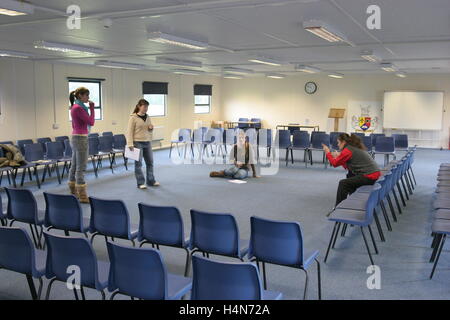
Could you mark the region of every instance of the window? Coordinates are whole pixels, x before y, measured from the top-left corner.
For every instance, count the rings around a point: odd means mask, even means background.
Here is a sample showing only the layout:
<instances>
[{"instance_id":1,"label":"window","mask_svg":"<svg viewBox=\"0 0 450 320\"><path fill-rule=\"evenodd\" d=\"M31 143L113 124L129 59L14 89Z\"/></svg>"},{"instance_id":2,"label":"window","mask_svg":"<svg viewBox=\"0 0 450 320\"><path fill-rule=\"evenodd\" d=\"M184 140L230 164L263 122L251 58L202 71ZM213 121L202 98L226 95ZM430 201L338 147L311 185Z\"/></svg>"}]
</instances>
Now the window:
<instances>
[{"instance_id":1,"label":"window","mask_svg":"<svg viewBox=\"0 0 450 320\"><path fill-rule=\"evenodd\" d=\"M168 83L158 82L143 82L143 98L149 102L149 108L148 115L152 117L161 117L166 116L167 106Z\"/></svg>"},{"instance_id":2,"label":"window","mask_svg":"<svg viewBox=\"0 0 450 320\"><path fill-rule=\"evenodd\" d=\"M101 91L101 80L81 79L77 79L75 80L69 79L69 93L75 90L80 87L86 87L90 92L90 99L95 105L95 120L102 120L103 116L102 108ZM69 118L71 122L70 112L69 110Z\"/></svg>"},{"instance_id":3,"label":"window","mask_svg":"<svg viewBox=\"0 0 450 320\"><path fill-rule=\"evenodd\" d=\"M194 98L195 102L195 106L194 113L199 114L206 113L210 113L211 109L211 96L207 95L195 95Z\"/></svg>"},{"instance_id":4,"label":"window","mask_svg":"<svg viewBox=\"0 0 450 320\"><path fill-rule=\"evenodd\" d=\"M150 105L149 106L148 115L152 117L161 117L166 115L166 95L164 94L144 94L143 98L148 101Z\"/></svg>"},{"instance_id":5,"label":"window","mask_svg":"<svg viewBox=\"0 0 450 320\"><path fill-rule=\"evenodd\" d=\"M194 86L194 113L199 114L203 114L210 113L211 111L211 103L212 89L212 85L205 85L197 84L195 85Z\"/></svg>"}]
</instances>

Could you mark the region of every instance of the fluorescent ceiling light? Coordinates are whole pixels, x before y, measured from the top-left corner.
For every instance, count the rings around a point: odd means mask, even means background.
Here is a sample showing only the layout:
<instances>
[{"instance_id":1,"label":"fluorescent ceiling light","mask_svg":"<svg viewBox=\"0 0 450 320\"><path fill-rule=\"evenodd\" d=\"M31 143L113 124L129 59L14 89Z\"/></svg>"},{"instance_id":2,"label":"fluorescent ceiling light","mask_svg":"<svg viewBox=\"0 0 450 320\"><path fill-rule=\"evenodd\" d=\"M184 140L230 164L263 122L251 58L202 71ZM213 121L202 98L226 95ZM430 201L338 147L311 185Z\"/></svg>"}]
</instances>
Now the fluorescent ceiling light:
<instances>
[{"instance_id":1,"label":"fluorescent ceiling light","mask_svg":"<svg viewBox=\"0 0 450 320\"><path fill-rule=\"evenodd\" d=\"M361 57L366 60L370 62L378 62L382 60L377 56L373 54L373 51L369 50L365 50L361 52Z\"/></svg>"},{"instance_id":2,"label":"fluorescent ceiling light","mask_svg":"<svg viewBox=\"0 0 450 320\"><path fill-rule=\"evenodd\" d=\"M224 78L229 79L243 79L243 78L242 76L234 75L226 75L228 74L224 75Z\"/></svg>"},{"instance_id":3,"label":"fluorescent ceiling light","mask_svg":"<svg viewBox=\"0 0 450 320\"><path fill-rule=\"evenodd\" d=\"M13 51L4 50L0 50L0 57L5 57L22 58L30 58L32 55L28 53Z\"/></svg>"},{"instance_id":4,"label":"fluorescent ceiling light","mask_svg":"<svg viewBox=\"0 0 450 320\"><path fill-rule=\"evenodd\" d=\"M86 47L74 45L58 43L51 42L45 41L38 41L34 43L34 47L38 49L42 49L66 53L77 54L94 55L103 54L103 50L98 48Z\"/></svg>"},{"instance_id":5,"label":"fluorescent ceiling light","mask_svg":"<svg viewBox=\"0 0 450 320\"><path fill-rule=\"evenodd\" d=\"M344 75L340 73L332 72L333 73L329 73L328 76L332 78L336 78L339 79L343 78Z\"/></svg>"},{"instance_id":6,"label":"fluorescent ceiling light","mask_svg":"<svg viewBox=\"0 0 450 320\"><path fill-rule=\"evenodd\" d=\"M22 1L6 0L1 0L0 3L0 14L2 15L13 16L18 16L22 15L33 14L34 12L34 6L28 3Z\"/></svg>"},{"instance_id":7,"label":"fluorescent ceiling light","mask_svg":"<svg viewBox=\"0 0 450 320\"><path fill-rule=\"evenodd\" d=\"M223 70L224 71L228 73L235 74L249 74L254 72L253 70L240 68L230 67L224 67Z\"/></svg>"},{"instance_id":8,"label":"fluorescent ceiling light","mask_svg":"<svg viewBox=\"0 0 450 320\"><path fill-rule=\"evenodd\" d=\"M202 71L197 70L183 69L177 69L173 70L173 73L177 74L190 75L199 75L205 73Z\"/></svg>"},{"instance_id":9,"label":"fluorescent ceiling light","mask_svg":"<svg viewBox=\"0 0 450 320\"><path fill-rule=\"evenodd\" d=\"M266 74L266 77L274 79L281 79L285 78L285 75L276 73L269 73L271 74Z\"/></svg>"},{"instance_id":10,"label":"fluorescent ceiling light","mask_svg":"<svg viewBox=\"0 0 450 320\"><path fill-rule=\"evenodd\" d=\"M176 59L163 57L156 57L156 63L161 64L171 65L175 66L192 67L196 67L200 68L202 67L202 63L197 61L183 60Z\"/></svg>"},{"instance_id":11,"label":"fluorescent ceiling light","mask_svg":"<svg viewBox=\"0 0 450 320\"><path fill-rule=\"evenodd\" d=\"M405 72L400 71L396 73L396 76L403 78L405 78L407 76Z\"/></svg>"},{"instance_id":12,"label":"fluorescent ceiling light","mask_svg":"<svg viewBox=\"0 0 450 320\"><path fill-rule=\"evenodd\" d=\"M145 65L139 64L128 63L112 61L103 60L102 60L95 61L94 65L101 67L106 67L120 69L139 70L145 69Z\"/></svg>"},{"instance_id":13,"label":"fluorescent ceiling light","mask_svg":"<svg viewBox=\"0 0 450 320\"><path fill-rule=\"evenodd\" d=\"M166 44L174 45L183 47L191 49L200 50L208 48L208 43L188 39L169 34L157 31L159 32L148 32L148 40L151 41Z\"/></svg>"},{"instance_id":14,"label":"fluorescent ceiling light","mask_svg":"<svg viewBox=\"0 0 450 320\"><path fill-rule=\"evenodd\" d=\"M392 64L390 63L381 63L380 65L381 69L387 72L394 72L398 70L398 68Z\"/></svg>"},{"instance_id":15,"label":"fluorescent ceiling light","mask_svg":"<svg viewBox=\"0 0 450 320\"><path fill-rule=\"evenodd\" d=\"M268 65L273 66L281 66L281 63L275 60L270 58L260 57L256 57L248 60L251 62Z\"/></svg>"},{"instance_id":16,"label":"fluorescent ceiling light","mask_svg":"<svg viewBox=\"0 0 450 320\"><path fill-rule=\"evenodd\" d=\"M305 30L310 32L321 38L330 42L347 42L347 41L344 36L329 26L322 22L317 20L309 20L311 21L306 21L303 23L303 27Z\"/></svg>"},{"instance_id":17,"label":"fluorescent ceiling light","mask_svg":"<svg viewBox=\"0 0 450 320\"><path fill-rule=\"evenodd\" d=\"M307 73L311 73L311 74L315 73L319 73L321 70L318 68L313 67L304 65L297 65L295 68L295 70Z\"/></svg>"}]
</instances>

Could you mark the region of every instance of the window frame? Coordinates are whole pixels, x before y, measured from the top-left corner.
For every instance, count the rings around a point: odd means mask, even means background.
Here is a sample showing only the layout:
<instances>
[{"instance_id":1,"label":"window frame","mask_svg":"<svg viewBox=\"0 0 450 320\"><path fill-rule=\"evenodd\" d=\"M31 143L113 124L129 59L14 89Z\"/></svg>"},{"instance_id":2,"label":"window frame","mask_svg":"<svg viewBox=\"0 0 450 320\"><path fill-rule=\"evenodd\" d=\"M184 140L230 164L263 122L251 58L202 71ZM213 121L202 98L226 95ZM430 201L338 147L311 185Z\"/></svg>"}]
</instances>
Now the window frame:
<instances>
[{"instance_id":1,"label":"window frame","mask_svg":"<svg viewBox=\"0 0 450 320\"><path fill-rule=\"evenodd\" d=\"M99 85L99 106L94 106L94 113L95 115L95 110L100 110L100 118L95 118L95 121L102 121L104 118L103 112L102 97L102 80L83 78L72 78L74 79L68 78L68 83L69 87L71 82L80 83L94 83ZM72 121L69 113L69 122L71 122ZM70 93L70 88L69 91Z\"/></svg>"},{"instance_id":2,"label":"window frame","mask_svg":"<svg viewBox=\"0 0 450 320\"><path fill-rule=\"evenodd\" d=\"M149 108L151 108L151 104L149 100L151 99L146 99L145 96L154 95L159 95L164 96L164 114L162 115L150 115L149 112L147 112L148 116L152 118L165 117L167 116L168 94L156 94L152 93L154 94L143 94L143 98L147 100L150 104Z\"/></svg>"},{"instance_id":3,"label":"window frame","mask_svg":"<svg viewBox=\"0 0 450 320\"><path fill-rule=\"evenodd\" d=\"M194 95L194 114L209 114L211 113L212 105L212 95ZM196 96L207 96L208 98L209 103L207 104L197 104L195 100ZM208 106L208 112L196 112L196 110L197 106L201 107Z\"/></svg>"}]
</instances>

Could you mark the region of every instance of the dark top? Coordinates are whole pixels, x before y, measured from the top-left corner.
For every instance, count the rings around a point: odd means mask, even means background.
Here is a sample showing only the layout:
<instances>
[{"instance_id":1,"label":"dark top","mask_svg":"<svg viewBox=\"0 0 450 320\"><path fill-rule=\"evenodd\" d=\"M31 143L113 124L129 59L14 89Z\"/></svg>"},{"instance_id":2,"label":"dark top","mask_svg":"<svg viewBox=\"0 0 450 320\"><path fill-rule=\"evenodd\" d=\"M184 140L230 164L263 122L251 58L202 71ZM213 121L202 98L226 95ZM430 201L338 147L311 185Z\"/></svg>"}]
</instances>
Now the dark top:
<instances>
[{"instance_id":1,"label":"dark top","mask_svg":"<svg viewBox=\"0 0 450 320\"><path fill-rule=\"evenodd\" d=\"M145 122L148 116L147 114L146 114L142 116L138 114L136 115L143 120Z\"/></svg>"}]
</instances>

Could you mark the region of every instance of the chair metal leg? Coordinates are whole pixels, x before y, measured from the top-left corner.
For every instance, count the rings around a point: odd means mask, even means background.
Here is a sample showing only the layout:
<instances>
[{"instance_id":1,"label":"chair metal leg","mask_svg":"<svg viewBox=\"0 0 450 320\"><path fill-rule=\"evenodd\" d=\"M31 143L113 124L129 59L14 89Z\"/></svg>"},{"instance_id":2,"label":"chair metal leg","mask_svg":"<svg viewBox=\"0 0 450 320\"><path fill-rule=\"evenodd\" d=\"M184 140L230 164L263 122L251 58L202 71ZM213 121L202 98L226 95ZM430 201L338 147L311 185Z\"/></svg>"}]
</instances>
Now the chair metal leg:
<instances>
[{"instance_id":1,"label":"chair metal leg","mask_svg":"<svg viewBox=\"0 0 450 320\"><path fill-rule=\"evenodd\" d=\"M431 263L435 261L436 255L440 246L441 240L442 242L443 235L441 234L435 234L432 245L433 250L429 260L430 264Z\"/></svg>"},{"instance_id":2,"label":"chair metal leg","mask_svg":"<svg viewBox=\"0 0 450 320\"><path fill-rule=\"evenodd\" d=\"M336 242L339 234L340 226L341 228L341 223L338 223L338 225L334 240L333 241L332 247L334 250Z\"/></svg>"},{"instance_id":3,"label":"chair metal leg","mask_svg":"<svg viewBox=\"0 0 450 320\"><path fill-rule=\"evenodd\" d=\"M381 227L380 220L379 222L378 214L375 213L375 210L374 213L374 218L377 228L380 238L381 241L384 242L386 241L384 237L384 234Z\"/></svg>"},{"instance_id":4,"label":"chair metal leg","mask_svg":"<svg viewBox=\"0 0 450 320\"><path fill-rule=\"evenodd\" d=\"M371 254L370 249L368 245L368 243L364 232L363 227L360 227L360 228L364 241L367 251L368 254L370 259L371 265L374 265L374 262Z\"/></svg>"},{"instance_id":5,"label":"chair metal leg","mask_svg":"<svg viewBox=\"0 0 450 320\"><path fill-rule=\"evenodd\" d=\"M337 228L338 222L335 222L335 224L333 228L333 229L328 246L324 260L324 263L326 263L329 253L334 237Z\"/></svg>"},{"instance_id":6,"label":"chair metal leg","mask_svg":"<svg viewBox=\"0 0 450 320\"><path fill-rule=\"evenodd\" d=\"M417 185L416 179L414 174L414 170L413 172L412 167L408 168L411 170L412 177L414 181L415 184Z\"/></svg>"},{"instance_id":7,"label":"chair metal leg","mask_svg":"<svg viewBox=\"0 0 450 320\"><path fill-rule=\"evenodd\" d=\"M397 194L394 187L393 186L392 190L394 197L394 199L396 203L397 208L399 212L399 214L402 214L402 212L399 200L397 196Z\"/></svg>"},{"instance_id":8,"label":"chair metal leg","mask_svg":"<svg viewBox=\"0 0 450 320\"><path fill-rule=\"evenodd\" d=\"M34 244L36 248L40 248L39 247L37 240L37 234L36 236L33 228L33 225L31 224L29 224L30 230L31 230L32 238Z\"/></svg>"},{"instance_id":9,"label":"chair metal leg","mask_svg":"<svg viewBox=\"0 0 450 320\"><path fill-rule=\"evenodd\" d=\"M266 273L265 262L262 262L263 276L264 291L265 290L267 290L267 278Z\"/></svg>"},{"instance_id":10,"label":"chair metal leg","mask_svg":"<svg viewBox=\"0 0 450 320\"><path fill-rule=\"evenodd\" d=\"M380 205L384 211L386 211L387 214L387 210L384 202L384 199L381 199L380 201ZM391 214L394 222L398 222L397 219L397 218L394 211L391 211Z\"/></svg>"},{"instance_id":11,"label":"chair metal leg","mask_svg":"<svg viewBox=\"0 0 450 320\"><path fill-rule=\"evenodd\" d=\"M368 225L368 227L371 238L375 251L376 254L380 253L378 251L378 250L373 234L372 230L370 225Z\"/></svg>"},{"instance_id":12,"label":"chair metal leg","mask_svg":"<svg viewBox=\"0 0 450 320\"><path fill-rule=\"evenodd\" d=\"M106 298L105 292L102 290L100 291L102 299L103 300L107 299Z\"/></svg>"},{"instance_id":13,"label":"chair metal leg","mask_svg":"<svg viewBox=\"0 0 450 320\"><path fill-rule=\"evenodd\" d=\"M171 158L172 149L173 147L173 143L171 143L169 153L169 158Z\"/></svg>"},{"instance_id":14,"label":"chair metal leg","mask_svg":"<svg viewBox=\"0 0 450 320\"><path fill-rule=\"evenodd\" d=\"M46 294L45 299L45 300L49 300L51 290L53 283L58 279L55 278L51 279L51 280L48 285Z\"/></svg>"},{"instance_id":15,"label":"chair metal leg","mask_svg":"<svg viewBox=\"0 0 450 320\"><path fill-rule=\"evenodd\" d=\"M406 204L405 199L402 192L399 181L398 180L396 184L397 188L397 189L399 193L403 206L406 207Z\"/></svg>"},{"instance_id":16,"label":"chair metal leg","mask_svg":"<svg viewBox=\"0 0 450 320\"><path fill-rule=\"evenodd\" d=\"M78 293L77 294L77 290L74 286L73 291L74 295L76 300L79 300Z\"/></svg>"},{"instance_id":17,"label":"chair metal leg","mask_svg":"<svg viewBox=\"0 0 450 320\"><path fill-rule=\"evenodd\" d=\"M392 228L389 217L388 218L387 212L384 207L385 206L380 206L381 208L382 213L385 220L385 221L388 231L392 231Z\"/></svg>"},{"instance_id":18,"label":"chair metal leg","mask_svg":"<svg viewBox=\"0 0 450 320\"><path fill-rule=\"evenodd\" d=\"M409 197L408 192L406 188L405 181L404 183L403 175L400 180L405 194L406 199L409 200Z\"/></svg>"},{"instance_id":19,"label":"chair metal leg","mask_svg":"<svg viewBox=\"0 0 450 320\"><path fill-rule=\"evenodd\" d=\"M308 275L307 270L303 269L300 269L304 271L305 275L305 284L304 291L303 300L306 300L307 295L308 281Z\"/></svg>"},{"instance_id":20,"label":"chair metal leg","mask_svg":"<svg viewBox=\"0 0 450 320\"><path fill-rule=\"evenodd\" d=\"M410 185L413 191L414 189L415 191L415 185L412 179L411 175L409 171L409 170L410 169L406 170L406 174L410 183Z\"/></svg>"},{"instance_id":21,"label":"chair metal leg","mask_svg":"<svg viewBox=\"0 0 450 320\"><path fill-rule=\"evenodd\" d=\"M30 291L32 298L32 300L39 300L38 295L36 291L36 288L33 279L31 275L26 275L26 277Z\"/></svg>"},{"instance_id":22,"label":"chair metal leg","mask_svg":"<svg viewBox=\"0 0 450 320\"><path fill-rule=\"evenodd\" d=\"M186 252L186 258L185 269L184 276L187 277L189 273L190 259L190 253L188 249L184 248L184 249Z\"/></svg>"},{"instance_id":23,"label":"chair metal leg","mask_svg":"<svg viewBox=\"0 0 450 320\"><path fill-rule=\"evenodd\" d=\"M318 300L320 300L322 299L322 295L321 276L321 270L320 263L317 258L315 259L317 266L318 284Z\"/></svg>"},{"instance_id":24,"label":"chair metal leg","mask_svg":"<svg viewBox=\"0 0 450 320\"><path fill-rule=\"evenodd\" d=\"M41 188L41 184L39 178L37 165L36 167L35 165L34 170L34 174L36 178L36 182L39 189ZM45 169L44 171L44 176L45 174Z\"/></svg>"},{"instance_id":25,"label":"chair metal leg","mask_svg":"<svg viewBox=\"0 0 450 320\"><path fill-rule=\"evenodd\" d=\"M80 286L81 296L82 296L82 300L86 300L83 286Z\"/></svg>"},{"instance_id":26,"label":"chair metal leg","mask_svg":"<svg viewBox=\"0 0 450 320\"><path fill-rule=\"evenodd\" d=\"M437 254L432 270L430 275L430 279L432 279L433 276L438 262L441 254L444 243L445 243L446 236L445 233L442 237L442 238Z\"/></svg>"},{"instance_id":27,"label":"chair metal leg","mask_svg":"<svg viewBox=\"0 0 450 320\"><path fill-rule=\"evenodd\" d=\"M393 204L393 203L389 194L388 192L386 195L386 197L387 201L392 215L393 217L396 216L395 210Z\"/></svg>"}]
</instances>

